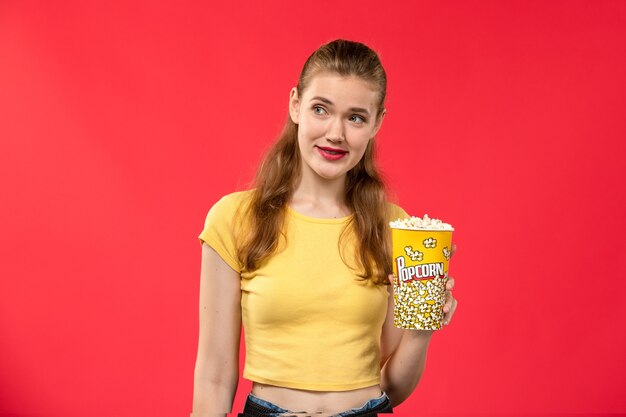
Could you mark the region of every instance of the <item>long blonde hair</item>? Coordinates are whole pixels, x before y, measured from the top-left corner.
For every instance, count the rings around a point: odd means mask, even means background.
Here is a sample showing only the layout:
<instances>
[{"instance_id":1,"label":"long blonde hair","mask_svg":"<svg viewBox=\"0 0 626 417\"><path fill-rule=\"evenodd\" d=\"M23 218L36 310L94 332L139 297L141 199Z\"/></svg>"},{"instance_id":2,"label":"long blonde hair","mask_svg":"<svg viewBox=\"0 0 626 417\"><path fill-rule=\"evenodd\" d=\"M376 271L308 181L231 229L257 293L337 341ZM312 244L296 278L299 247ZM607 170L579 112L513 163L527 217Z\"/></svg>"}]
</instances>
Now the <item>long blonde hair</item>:
<instances>
[{"instance_id":1,"label":"long blonde hair","mask_svg":"<svg viewBox=\"0 0 626 417\"><path fill-rule=\"evenodd\" d=\"M245 212L248 224L246 237L238 248L238 254L246 269L251 271L257 268L276 251L285 217L287 203L290 197L302 163L298 143L298 126L287 116L287 121L277 141L266 155L257 172L254 183L254 190L249 204ZM375 165L374 144L370 141L362 158L356 166L347 173L346 184L346 202L353 215L341 235L340 242L348 231L354 232L359 246L355 249L363 272L358 275L363 279L372 279L375 284L389 285L387 275L391 273L391 255L385 185ZM334 73L344 76L356 76L375 85L379 91L377 118L382 117L386 92L386 74L376 53L362 43L338 39L319 47L306 61L300 75L297 87L298 97L302 96L312 77L321 72Z\"/></svg>"}]
</instances>

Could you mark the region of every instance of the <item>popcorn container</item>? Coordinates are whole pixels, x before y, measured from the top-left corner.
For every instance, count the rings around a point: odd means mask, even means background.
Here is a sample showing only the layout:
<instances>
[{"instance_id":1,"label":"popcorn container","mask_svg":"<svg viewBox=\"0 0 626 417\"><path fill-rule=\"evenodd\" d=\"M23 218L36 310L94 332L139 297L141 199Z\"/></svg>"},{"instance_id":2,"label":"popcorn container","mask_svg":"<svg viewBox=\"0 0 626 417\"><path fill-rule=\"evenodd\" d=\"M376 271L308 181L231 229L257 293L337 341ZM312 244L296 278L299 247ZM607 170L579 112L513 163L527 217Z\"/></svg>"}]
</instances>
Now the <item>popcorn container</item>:
<instances>
[{"instance_id":1,"label":"popcorn container","mask_svg":"<svg viewBox=\"0 0 626 417\"><path fill-rule=\"evenodd\" d=\"M443 320L443 307L445 303L445 288L447 280L453 228L449 226L449 230L400 227L392 225L392 240L394 316L394 326L403 329L426 330L437 330L442 328Z\"/></svg>"}]
</instances>

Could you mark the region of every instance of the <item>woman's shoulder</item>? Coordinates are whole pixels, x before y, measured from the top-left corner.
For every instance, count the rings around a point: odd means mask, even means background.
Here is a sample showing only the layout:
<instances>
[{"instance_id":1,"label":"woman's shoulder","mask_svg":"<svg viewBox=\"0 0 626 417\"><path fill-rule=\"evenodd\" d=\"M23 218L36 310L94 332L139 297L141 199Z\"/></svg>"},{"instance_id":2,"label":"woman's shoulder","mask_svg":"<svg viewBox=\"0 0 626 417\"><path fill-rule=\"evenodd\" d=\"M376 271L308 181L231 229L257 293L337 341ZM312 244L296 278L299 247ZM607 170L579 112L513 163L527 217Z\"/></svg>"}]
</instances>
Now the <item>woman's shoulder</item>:
<instances>
[{"instance_id":1,"label":"woman's shoulder","mask_svg":"<svg viewBox=\"0 0 626 417\"><path fill-rule=\"evenodd\" d=\"M237 212L244 208L250 202L254 189L248 189L250 190L237 191L224 195L211 206L208 215L209 218L232 218L235 214Z\"/></svg>"},{"instance_id":2,"label":"woman's shoulder","mask_svg":"<svg viewBox=\"0 0 626 417\"><path fill-rule=\"evenodd\" d=\"M247 190L235 191L225 195L221 197L216 204L236 206L240 206L243 203L249 202L252 196L254 189L249 189Z\"/></svg>"},{"instance_id":3,"label":"woman's shoulder","mask_svg":"<svg viewBox=\"0 0 626 417\"><path fill-rule=\"evenodd\" d=\"M386 201L387 209L387 216L390 221L397 220L397 219L410 217L404 209L398 205L390 201Z\"/></svg>"}]
</instances>

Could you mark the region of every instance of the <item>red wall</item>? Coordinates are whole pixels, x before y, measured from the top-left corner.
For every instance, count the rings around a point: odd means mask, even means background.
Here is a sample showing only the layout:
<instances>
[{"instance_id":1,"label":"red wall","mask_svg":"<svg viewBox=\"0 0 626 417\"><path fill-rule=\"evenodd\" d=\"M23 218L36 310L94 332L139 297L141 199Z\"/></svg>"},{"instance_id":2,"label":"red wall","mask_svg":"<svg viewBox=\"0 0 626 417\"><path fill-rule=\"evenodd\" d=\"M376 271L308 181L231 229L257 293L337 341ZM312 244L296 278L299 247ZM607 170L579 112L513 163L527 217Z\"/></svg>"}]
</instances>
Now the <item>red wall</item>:
<instances>
[{"instance_id":1,"label":"red wall","mask_svg":"<svg viewBox=\"0 0 626 417\"><path fill-rule=\"evenodd\" d=\"M451 263L459 306L451 326L434 335L423 380L410 399L396 409L398 415L467 414L593 413L626 412L626 370L624 221L626 144L626 5L623 1L253 2L163 2L5 1L0 4L0 222L0 416L164 416L189 415L197 337L197 308L201 249L197 239L208 209L221 195L245 187L260 156L279 131L287 115L287 97L307 56L321 44L339 37L363 41L378 51L389 75L388 112L379 137L381 164L401 205L412 214L441 218L455 225L458 252ZM239 411L251 383L242 379L234 406Z\"/></svg>"}]
</instances>

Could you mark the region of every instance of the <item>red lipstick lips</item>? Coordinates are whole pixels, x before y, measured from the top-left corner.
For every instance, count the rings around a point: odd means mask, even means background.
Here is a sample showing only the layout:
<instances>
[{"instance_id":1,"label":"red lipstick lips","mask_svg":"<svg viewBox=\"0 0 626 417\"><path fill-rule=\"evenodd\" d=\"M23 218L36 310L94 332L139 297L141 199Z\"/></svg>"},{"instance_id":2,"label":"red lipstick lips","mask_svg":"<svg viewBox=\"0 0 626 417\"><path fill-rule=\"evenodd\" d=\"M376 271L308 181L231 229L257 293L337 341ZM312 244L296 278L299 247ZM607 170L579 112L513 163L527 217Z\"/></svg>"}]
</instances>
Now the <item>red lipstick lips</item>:
<instances>
[{"instance_id":1,"label":"red lipstick lips","mask_svg":"<svg viewBox=\"0 0 626 417\"><path fill-rule=\"evenodd\" d=\"M348 152L344 150L340 149L333 148L327 147L321 147L317 146L318 151L325 159L333 161L338 160L344 157Z\"/></svg>"}]
</instances>

